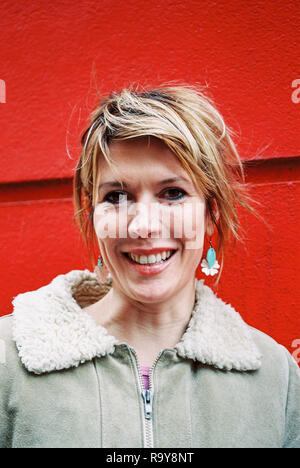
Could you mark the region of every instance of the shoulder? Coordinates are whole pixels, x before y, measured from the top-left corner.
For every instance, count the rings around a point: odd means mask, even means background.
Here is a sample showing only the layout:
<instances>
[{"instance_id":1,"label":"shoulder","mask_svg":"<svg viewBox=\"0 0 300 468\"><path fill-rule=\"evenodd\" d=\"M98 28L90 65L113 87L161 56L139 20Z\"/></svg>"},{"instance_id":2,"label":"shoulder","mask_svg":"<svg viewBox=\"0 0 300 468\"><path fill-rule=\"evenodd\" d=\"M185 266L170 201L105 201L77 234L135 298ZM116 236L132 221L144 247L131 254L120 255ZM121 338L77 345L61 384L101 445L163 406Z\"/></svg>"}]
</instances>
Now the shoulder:
<instances>
[{"instance_id":1,"label":"shoulder","mask_svg":"<svg viewBox=\"0 0 300 468\"><path fill-rule=\"evenodd\" d=\"M282 383L288 384L291 374L298 374L300 380L300 371L296 362L286 347L280 344L270 336L263 332L250 326L249 329L253 340L260 351L262 356L262 370L270 376L273 376L274 379L282 381Z\"/></svg>"},{"instance_id":2,"label":"shoulder","mask_svg":"<svg viewBox=\"0 0 300 468\"><path fill-rule=\"evenodd\" d=\"M0 317L0 342L3 344L12 344L13 342L12 329L13 325L12 324L13 320L13 316L12 314Z\"/></svg>"},{"instance_id":3,"label":"shoulder","mask_svg":"<svg viewBox=\"0 0 300 468\"><path fill-rule=\"evenodd\" d=\"M249 325L248 325L252 338L256 344L260 349L264 356L265 357L274 355L275 359L284 354L283 350L283 346L279 344L276 340L269 335L262 331Z\"/></svg>"},{"instance_id":4,"label":"shoulder","mask_svg":"<svg viewBox=\"0 0 300 468\"><path fill-rule=\"evenodd\" d=\"M19 358L17 348L13 336L13 313L2 317L0 317L0 365L10 368L14 367L19 364Z\"/></svg>"}]
</instances>

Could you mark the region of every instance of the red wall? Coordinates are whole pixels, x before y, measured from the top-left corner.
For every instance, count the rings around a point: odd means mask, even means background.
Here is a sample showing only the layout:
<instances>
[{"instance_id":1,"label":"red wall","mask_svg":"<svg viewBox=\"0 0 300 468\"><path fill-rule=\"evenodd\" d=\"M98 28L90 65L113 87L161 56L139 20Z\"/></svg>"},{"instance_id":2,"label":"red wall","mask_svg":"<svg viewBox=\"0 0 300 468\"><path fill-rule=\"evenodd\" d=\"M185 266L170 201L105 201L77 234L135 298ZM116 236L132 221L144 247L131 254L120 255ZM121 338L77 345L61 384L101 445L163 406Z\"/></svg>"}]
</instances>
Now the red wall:
<instances>
[{"instance_id":1,"label":"red wall","mask_svg":"<svg viewBox=\"0 0 300 468\"><path fill-rule=\"evenodd\" d=\"M168 81L207 84L227 122L238 134L236 141L243 159L251 162L247 171L247 180L251 185L251 193L261 204L259 210L272 227L272 231L252 216L243 215L247 236L245 247L241 245L226 258L218 294L235 307L249 324L264 331L286 346L300 362L299 265L298 230L299 226L300 86L299 62L300 24L298 0L227 1L197 0L190 1L94 0L27 1L2 0L0 7L0 79L6 83L6 103L0 102L0 213L1 315L11 313L11 298L21 292L35 289L51 281L57 274L88 267L85 251L72 222L71 180L79 149L79 136L85 125L86 117L96 101L97 87L104 91L119 89L133 81L156 85Z\"/></svg>"}]
</instances>

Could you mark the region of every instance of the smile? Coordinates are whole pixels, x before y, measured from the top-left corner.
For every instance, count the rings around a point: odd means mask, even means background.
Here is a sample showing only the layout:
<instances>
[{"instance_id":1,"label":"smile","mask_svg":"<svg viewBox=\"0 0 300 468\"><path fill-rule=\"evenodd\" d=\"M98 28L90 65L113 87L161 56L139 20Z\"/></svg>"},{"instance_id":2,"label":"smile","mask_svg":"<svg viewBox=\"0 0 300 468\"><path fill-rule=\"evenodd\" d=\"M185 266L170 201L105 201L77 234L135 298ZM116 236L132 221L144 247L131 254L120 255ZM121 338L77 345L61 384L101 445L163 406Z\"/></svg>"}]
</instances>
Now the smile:
<instances>
[{"instance_id":1,"label":"smile","mask_svg":"<svg viewBox=\"0 0 300 468\"><path fill-rule=\"evenodd\" d=\"M147 255L140 255L128 253L122 253L128 263L132 268L136 272L142 275L147 276L152 276L160 273L166 269L173 261L177 250L171 250L167 251L163 251L154 255L155 254Z\"/></svg>"},{"instance_id":2,"label":"smile","mask_svg":"<svg viewBox=\"0 0 300 468\"><path fill-rule=\"evenodd\" d=\"M154 254L148 255L138 255L130 253L125 253L126 256L136 263L145 265L146 264L158 264L163 262L167 260L171 255L175 253L175 250L169 250L167 251L162 251L162 252L155 255Z\"/></svg>"}]
</instances>

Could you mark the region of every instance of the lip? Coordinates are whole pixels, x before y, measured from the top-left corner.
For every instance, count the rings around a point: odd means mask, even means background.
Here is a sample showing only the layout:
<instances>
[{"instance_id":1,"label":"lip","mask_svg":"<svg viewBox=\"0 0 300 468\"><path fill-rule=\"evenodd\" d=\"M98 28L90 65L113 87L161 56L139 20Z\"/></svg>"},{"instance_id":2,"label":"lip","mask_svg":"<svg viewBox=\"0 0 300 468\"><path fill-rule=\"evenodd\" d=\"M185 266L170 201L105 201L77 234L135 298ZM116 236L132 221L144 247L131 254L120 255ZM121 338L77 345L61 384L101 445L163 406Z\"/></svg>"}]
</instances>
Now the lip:
<instances>
[{"instance_id":1,"label":"lip","mask_svg":"<svg viewBox=\"0 0 300 468\"><path fill-rule=\"evenodd\" d=\"M138 248L123 252L124 253L129 253L139 255L148 255L160 253L164 251L168 251L177 250L177 248L167 246L169 247L159 247L151 249L138 249Z\"/></svg>"},{"instance_id":2,"label":"lip","mask_svg":"<svg viewBox=\"0 0 300 468\"><path fill-rule=\"evenodd\" d=\"M144 265L136 263L131 260L123 253L123 256L128 265L136 272L144 276L153 276L159 274L168 268L173 262L177 254L177 249L168 259L161 263L157 264L144 264ZM171 250L176 250L174 249L168 249Z\"/></svg>"}]
</instances>

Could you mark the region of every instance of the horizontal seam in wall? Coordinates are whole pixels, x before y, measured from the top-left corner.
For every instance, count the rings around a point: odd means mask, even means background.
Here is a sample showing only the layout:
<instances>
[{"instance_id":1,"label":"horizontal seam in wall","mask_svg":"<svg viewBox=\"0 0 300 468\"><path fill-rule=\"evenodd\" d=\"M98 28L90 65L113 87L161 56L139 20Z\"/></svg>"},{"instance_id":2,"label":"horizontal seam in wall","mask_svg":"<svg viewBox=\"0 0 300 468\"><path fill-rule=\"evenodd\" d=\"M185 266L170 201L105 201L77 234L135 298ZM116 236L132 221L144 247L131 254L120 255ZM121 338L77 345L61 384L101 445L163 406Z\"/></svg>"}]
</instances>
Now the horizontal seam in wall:
<instances>
[{"instance_id":1,"label":"horizontal seam in wall","mask_svg":"<svg viewBox=\"0 0 300 468\"><path fill-rule=\"evenodd\" d=\"M69 178L32 181L25 181L0 184L0 204L16 204L32 202L59 201L72 201L73 197L73 178ZM244 161L245 182L251 186L256 186L275 184L292 183L296 183L300 181L300 157L292 157L290 158L276 158L264 160L252 160Z\"/></svg>"}]
</instances>

